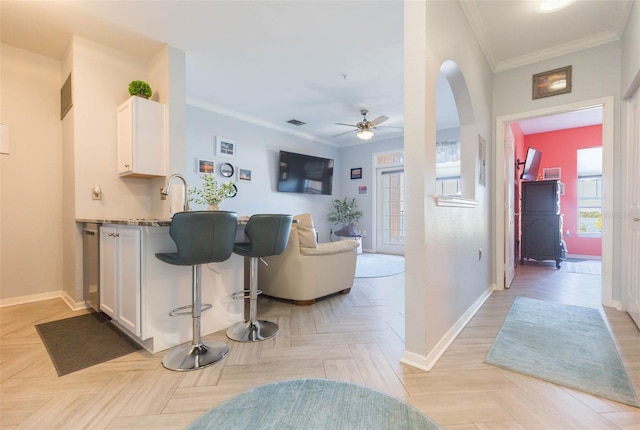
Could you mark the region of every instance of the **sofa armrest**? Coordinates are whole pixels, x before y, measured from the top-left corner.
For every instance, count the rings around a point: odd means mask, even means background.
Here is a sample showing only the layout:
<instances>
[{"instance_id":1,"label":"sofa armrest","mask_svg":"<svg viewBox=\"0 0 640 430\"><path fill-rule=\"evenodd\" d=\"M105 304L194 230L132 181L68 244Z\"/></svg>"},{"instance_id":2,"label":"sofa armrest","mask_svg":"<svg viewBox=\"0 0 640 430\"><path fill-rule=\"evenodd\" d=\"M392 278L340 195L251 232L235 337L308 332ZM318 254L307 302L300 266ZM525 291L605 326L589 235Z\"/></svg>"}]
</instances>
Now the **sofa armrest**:
<instances>
[{"instance_id":1,"label":"sofa armrest","mask_svg":"<svg viewBox=\"0 0 640 430\"><path fill-rule=\"evenodd\" d=\"M309 256L314 255L329 254L333 254L350 251L358 247L359 243L354 240L341 240L339 241L323 243L318 244L316 248L305 248L301 247L299 252L303 255L307 255Z\"/></svg>"}]
</instances>

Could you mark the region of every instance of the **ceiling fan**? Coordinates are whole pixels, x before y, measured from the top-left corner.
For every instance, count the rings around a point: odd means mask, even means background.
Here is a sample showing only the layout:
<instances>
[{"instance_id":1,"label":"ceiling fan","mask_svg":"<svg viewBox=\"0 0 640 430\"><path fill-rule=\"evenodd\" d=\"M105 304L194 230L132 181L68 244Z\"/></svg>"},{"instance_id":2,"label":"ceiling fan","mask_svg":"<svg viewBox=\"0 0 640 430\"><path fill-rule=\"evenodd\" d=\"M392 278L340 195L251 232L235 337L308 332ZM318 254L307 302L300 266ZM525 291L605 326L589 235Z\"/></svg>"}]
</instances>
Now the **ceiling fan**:
<instances>
[{"instance_id":1,"label":"ceiling fan","mask_svg":"<svg viewBox=\"0 0 640 430\"><path fill-rule=\"evenodd\" d=\"M366 141L371 139L375 134L374 129L380 124L389 119L387 116L380 116L370 121L366 117L368 110L366 109L361 109L360 112L363 116L363 120L355 124L337 123L335 125L342 125L356 128L356 136L362 140ZM353 131L348 131L334 136L332 137L338 137Z\"/></svg>"}]
</instances>

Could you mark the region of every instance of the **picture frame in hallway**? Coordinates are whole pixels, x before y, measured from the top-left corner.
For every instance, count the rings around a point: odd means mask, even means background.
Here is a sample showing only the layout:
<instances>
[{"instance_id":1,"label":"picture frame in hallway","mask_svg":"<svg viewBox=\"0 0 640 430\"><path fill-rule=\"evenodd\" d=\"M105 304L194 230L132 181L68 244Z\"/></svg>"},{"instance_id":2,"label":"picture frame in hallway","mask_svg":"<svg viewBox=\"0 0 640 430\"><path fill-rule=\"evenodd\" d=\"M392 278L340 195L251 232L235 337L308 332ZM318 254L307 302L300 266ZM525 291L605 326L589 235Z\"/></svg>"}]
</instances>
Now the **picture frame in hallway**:
<instances>
[{"instance_id":1,"label":"picture frame in hallway","mask_svg":"<svg viewBox=\"0 0 640 430\"><path fill-rule=\"evenodd\" d=\"M532 81L532 99L537 99L561 94L570 93L572 89L572 66L566 66L564 67L539 73L533 75Z\"/></svg>"},{"instance_id":2,"label":"picture frame in hallway","mask_svg":"<svg viewBox=\"0 0 640 430\"><path fill-rule=\"evenodd\" d=\"M216 138L216 155L221 157L232 158L236 158L237 146L236 142L230 139L218 136Z\"/></svg>"}]
</instances>

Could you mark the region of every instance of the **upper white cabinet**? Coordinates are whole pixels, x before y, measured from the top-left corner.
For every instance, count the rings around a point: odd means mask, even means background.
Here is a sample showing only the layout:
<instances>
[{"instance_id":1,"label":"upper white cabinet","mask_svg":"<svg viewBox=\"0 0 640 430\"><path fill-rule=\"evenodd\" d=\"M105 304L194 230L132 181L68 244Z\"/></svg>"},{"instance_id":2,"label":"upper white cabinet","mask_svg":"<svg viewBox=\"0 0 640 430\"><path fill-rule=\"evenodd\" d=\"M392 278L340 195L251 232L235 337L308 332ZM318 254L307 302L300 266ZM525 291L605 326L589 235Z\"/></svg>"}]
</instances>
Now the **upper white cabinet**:
<instances>
[{"instance_id":1,"label":"upper white cabinet","mask_svg":"<svg viewBox=\"0 0 640 430\"><path fill-rule=\"evenodd\" d=\"M165 134L165 106L157 102L139 97L133 96L124 103L118 107L117 115L118 139L117 148L118 170L119 176L152 177L165 176L165 155L166 151Z\"/></svg>"}]
</instances>

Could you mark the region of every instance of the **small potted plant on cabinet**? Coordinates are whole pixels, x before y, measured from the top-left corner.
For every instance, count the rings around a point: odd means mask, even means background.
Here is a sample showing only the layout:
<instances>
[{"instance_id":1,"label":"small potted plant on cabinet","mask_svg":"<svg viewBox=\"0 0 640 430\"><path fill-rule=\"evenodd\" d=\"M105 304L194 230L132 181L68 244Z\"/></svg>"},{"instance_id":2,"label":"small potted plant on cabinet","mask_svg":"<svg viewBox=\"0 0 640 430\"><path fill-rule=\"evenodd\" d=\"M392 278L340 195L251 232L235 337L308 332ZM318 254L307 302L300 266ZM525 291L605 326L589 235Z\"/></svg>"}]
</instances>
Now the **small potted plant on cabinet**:
<instances>
[{"instance_id":1,"label":"small potted plant on cabinet","mask_svg":"<svg viewBox=\"0 0 640 430\"><path fill-rule=\"evenodd\" d=\"M148 99L152 96L152 92L151 88L148 83L140 80L135 80L130 83L128 88L130 95L135 96L144 97L142 98Z\"/></svg>"}]
</instances>

